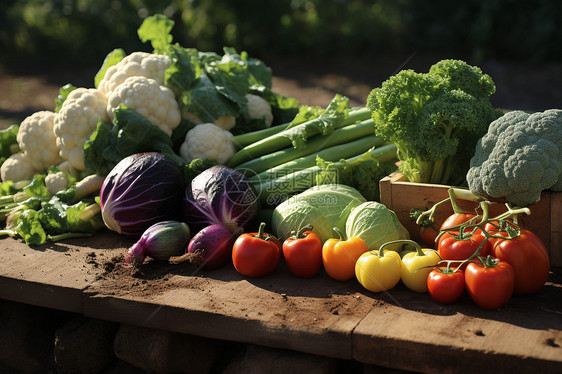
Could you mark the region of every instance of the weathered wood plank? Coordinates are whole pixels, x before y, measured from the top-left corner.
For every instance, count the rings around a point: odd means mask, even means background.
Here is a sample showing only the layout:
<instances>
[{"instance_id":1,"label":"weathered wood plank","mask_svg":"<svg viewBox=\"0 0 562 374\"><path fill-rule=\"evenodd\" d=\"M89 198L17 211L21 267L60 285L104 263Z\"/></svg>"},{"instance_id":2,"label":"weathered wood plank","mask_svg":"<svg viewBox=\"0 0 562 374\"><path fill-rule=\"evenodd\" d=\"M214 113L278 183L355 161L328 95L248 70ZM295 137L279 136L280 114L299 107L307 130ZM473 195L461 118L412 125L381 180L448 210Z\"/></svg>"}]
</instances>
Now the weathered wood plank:
<instances>
[{"instance_id":1,"label":"weathered wood plank","mask_svg":"<svg viewBox=\"0 0 562 374\"><path fill-rule=\"evenodd\" d=\"M210 271L196 271L188 267L181 270L171 270L171 275L166 277L165 285L160 282L161 289L152 288L150 279L154 274L131 279L129 288L122 288L122 279L101 279L85 291L84 314L91 317L122 322L195 335L289 349L319 355L348 359L352 358L351 335L358 322L373 308L373 301L365 296L360 286L355 281L343 282L335 281L323 273L313 279L301 279L293 277L282 263L274 273L260 279L247 279L238 274L232 265Z\"/></svg>"},{"instance_id":2,"label":"weathered wood plank","mask_svg":"<svg viewBox=\"0 0 562 374\"><path fill-rule=\"evenodd\" d=\"M466 295L457 304L445 306L428 301L428 295L415 295L407 290L391 290L387 295L381 296L386 302L373 309L358 325L353 334L354 359L365 363L418 372L437 373L473 373L479 371L500 373L527 372L559 373L562 368L562 301L558 300L546 306L551 297L562 297L562 287L558 284L549 284L536 295L515 297L504 307L495 311L485 311L474 305Z\"/></svg>"},{"instance_id":3,"label":"weathered wood plank","mask_svg":"<svg viewBox=\"0 0 562 374\"><path fill-rule=\"evenodd\" d=\"M104 270L101 265L105 259L109 259L117 253L125 252L131 241L110 232L104 231L93 237L69 240L63 242L51 243L31 248L22 241L13 239L8 237L0 239L0 298L39 306L76 312L81 312L82 304L82 291L103 274Z\"/></svg>"}]
</instances>

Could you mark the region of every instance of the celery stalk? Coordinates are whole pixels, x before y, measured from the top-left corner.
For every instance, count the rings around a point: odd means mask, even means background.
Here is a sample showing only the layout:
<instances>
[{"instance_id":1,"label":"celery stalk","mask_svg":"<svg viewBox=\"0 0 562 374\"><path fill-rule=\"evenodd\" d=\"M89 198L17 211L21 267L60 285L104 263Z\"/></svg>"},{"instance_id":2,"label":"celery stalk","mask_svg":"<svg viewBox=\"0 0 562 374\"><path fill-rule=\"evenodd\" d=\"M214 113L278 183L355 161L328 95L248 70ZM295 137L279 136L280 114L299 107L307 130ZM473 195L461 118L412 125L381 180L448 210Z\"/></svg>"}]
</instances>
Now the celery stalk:
<instances>
[{"instance_id":1,"label":"celery stalk","mask_svg":"<svg viewBox=\"0 0 562 374\"><path fill-rule=\"evenodd\" d=\"M331 129L337 129L354 123L363 121L371 118L371 113L367 108L363 107L355 110L351 110L346 118L326 128L323 118L316 118L280 132L247 146L235 153L226 166L233 168L243 163L263 155L288 147L292 145L297 148L307 141L308 139L325 131L329 133Z\"/></svg>"},{"instance_id":2,"label":"celery stalk","mask_svg":"<svg viewBox=\"0 0 562 374\"><path fill-rule=\"evenodd\" d=\"M315 153L294 159L261 172L248 178L253 182L260 181L262 182L270 179L274 179L278 177L316 165L316 158L319 157L327 161L336 161L352 157L365 152L373 147L378 147L386 143L382 138L373 134L368 136L363 136L355 140L325 148Z\"/></svg>"},{"instance_id":3,"label":"celery stalk","mask_svg":"<svg viewBox=\"0 0 562 374\"><path fill-rule=\"evenodd\" d=\"M284 175L274 179L254 182L254 186L263 204L270 206L274 206L280 203L294 194L316 185L316 177L324 170L320 167L316 165ZM356 164L366 159L377 159L380 165L396 161L397 152L397 148L395 144L391 143L380 147L375 147L367 151L341 161L335 162L336 166L343 166L347 164ZM345 181L334 181L334 183L341 183L345 184ZM372 173L376 174L375 169ZM378 183L378 180L372 182Z\"/></svg>"},{"instance_id":4,"label":"celery stalk","mask_svg":"<svg viewBox=\"0 0 562 374\"><path fill-rule=\"evenodd\" d=\"M255 158L246 162L242 163L234 168L240 171L248 170L254 173L259 173L304 156L311 155L330 147L341 144L345 144L351 141L365 137L370 135L374 135L374 121L371 119L353 124L340 128L327 135L319 135L314 137L307 142L306 146L297 148L289 147L270 153ZM372 143L371 147L377 145Z\"/></svg>"},{"instance_id":5,"label":"celery stalk","mask_svg":"<svg viewBox=\"0 0 562 374\"><path fill-rule=\"evenodd\" d=\"M232 142L237 150L241 149L251 144L273 135L278 133L286 129L290 124L290 122L263 129L254 131L247 133L240 134L233 137Z\"/></svg>"}]
</instances>

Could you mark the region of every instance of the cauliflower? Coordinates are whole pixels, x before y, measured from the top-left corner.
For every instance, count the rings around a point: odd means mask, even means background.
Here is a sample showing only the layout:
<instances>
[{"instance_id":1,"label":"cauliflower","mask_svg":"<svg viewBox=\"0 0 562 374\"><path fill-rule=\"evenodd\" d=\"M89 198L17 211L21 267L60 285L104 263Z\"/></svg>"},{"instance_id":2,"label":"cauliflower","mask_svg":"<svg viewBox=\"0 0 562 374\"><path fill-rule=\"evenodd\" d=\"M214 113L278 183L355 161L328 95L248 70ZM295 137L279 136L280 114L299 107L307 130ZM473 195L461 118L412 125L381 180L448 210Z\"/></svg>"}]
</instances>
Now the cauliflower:
<instances>
[{"instance_id":1,"label":"cauliflower","mask_svg":"<svg viewBox=\"0 0 562 374\"><path fill-rule=\"evenodd\" d=\"M156 80L140 76L134 76L128 78L120 85L108 96L107 108L107 114L113 121L113 110L122 104L138 113L150 121L153 125L157 126L170 136L175 128L180 124L181 116L179 106L172 91L168 88L160 84Z\"/></svg>"},{"instance_id":2,"label":"cauliflower","mask_svg":"<svg viewBox=\"0 0 562 374\"><path fill-rule=\"evenodd\" d=\"M64 171L60 171L55 173L49 173L45 178L45 185L47 189L51 195L55 195L56 193L69 187L69 181Z\"/></svg>"},{"instance_id":3,"label":"cauliflower","mask_svg":"<svg viewBox=\"0 0 562 374\"><path fill-rule=\"evenodd\" d=\"M505 114L490 124L487 134L478 140L473 157L470 162L470 168L467 174L467 180L469 188L472 192L493 197L504 197L508 203L520 206L528 206L540 199L541 191L548 189L558 191L562 190L562 110L552 109L530 114L521 111L513 111Z\"/></svg>"},{"instance_id":4,"label":"cauliflower","mask_svg":"<svg viewBox=\"0 0 562 374\"><path fill-rule=\"evenodd\" d=\"M23 180L30 179L36 174L36 170L33 167L31 158L29 156L22 153L14 153L3 162L0 168L0 176L2 181L6 181L10 180L16 182Z\"/></svg>"},{"instance_id":5,"label":"cauliflower","mask_svg":"<svg viewBox=\"0 0 562 374\"><path fill-rule=\"evenodd\" d=\"M236 152L232 141L233 135L228 131L212 123L204 123L195 126L194 128L187 132L184 142L180 145L180 155L186 162L190 162L194 159L199 158L203 160L209 159L215 161L220 164L225 164L232 156Z\"/></svg>"},{"instance_id":6,"label":"cauliflower","mask_svg":"<svg viewBox=\"0 0 562 374\"><path fill-rule=\"evenodd\" d=\"M62 161L59 155L59 150L57 146L55 134L53 133L54 123L57 116L56 113L49 111L38 111L24 119L20 126L17 135L17 141L22 153L30 160L32 168L36 171L42 171L53 165L57 165Z\"/></svg>"},{"instance_id":7,"label":"cauliflower","mask_svg":"<svg viewBox=\"0 0 562 374\"><path fill-rule=\"evenodd\" d=\"M56 137L56 144L60 151L60 155L63 160L68 160L73 167L78 170L85 170L83 159L83 148L84 144L91 134L97 127L97 123L101 120L108 121L108 116L106 110L106 101L104 96L99 90L90 88L77 88L68 95L55 119L53 131Z\"/></svg>"},{"instance_id":8,"label":"cauliflower","mask_svg":"<svg viewBox=\"0 0 562 374\"><path fill-rule=\"evenodd\" d=\"M109 96L113 91L129 77L134 76L141 76L156 80L160 85L164 85L165 71L171 65L171 61L169 57L165 55L154 54L145 52L133 52L118 63L108 68L103 78L97 88L106 96Z\"/></svg>"},{"instance_id":9,"label":"cauliflower","mask_svg":"<svg viewBox=\"0 0 562 374\"><path fill-rule=\"evenodd\" d=\"M273 116L271 106L266 100L261 97L257 95L252 94L248 94L245 96L248 101L247 106L248 115L250 119L263 119L268 128L271 125L273 121Z\"/></svg>"}]
</instances>

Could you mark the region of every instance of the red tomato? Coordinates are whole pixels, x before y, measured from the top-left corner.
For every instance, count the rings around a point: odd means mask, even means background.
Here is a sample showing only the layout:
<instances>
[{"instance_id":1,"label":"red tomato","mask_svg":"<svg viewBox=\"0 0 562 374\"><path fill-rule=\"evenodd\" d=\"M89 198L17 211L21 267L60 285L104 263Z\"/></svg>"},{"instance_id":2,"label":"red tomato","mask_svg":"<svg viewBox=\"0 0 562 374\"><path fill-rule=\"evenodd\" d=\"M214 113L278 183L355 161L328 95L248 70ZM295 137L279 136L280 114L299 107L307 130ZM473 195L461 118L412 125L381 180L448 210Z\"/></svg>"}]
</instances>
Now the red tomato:
<instances>
[{"instance_id":1,"label":"red tomato","mask_svg":"<svg viewBox=\"0 0 562 374\"><path fill-rule=\"evenodd\" d=\"M452 303L459 299L464 292L465 288L465 277L464 272L460 269L453 272L453 269L448 269L445 267L440 267L432 270L429 274L427 279L428 291L433 300L439 303L446 304Z\"/></svg>"},{"instance_id":2,"label":"red tomato","mask_svg":"<svg viewBox=\"0 0 562 374\"><path fill-rule=\"evenodd\" d=\"M489 241L486 241L486 237L480 233L478 229L473 235L466 234L467 238L462 240L457 240L454 235L458 235L458 231L454 232L445 232L439 239L437 246L438 252L442 259L447 260L465 260L472 256L480 246L479 253L480 257L485 257L489 255L491 250L491 245ZM466 264L462 267L466 267Z\"/></svg>"},{"instance_id":3,"label":"red tomato","mask_svg":"<svg viewBox=\"0 0 562 374\"><path fill-rule=\"evenodd\" d=\"M421 241L426 245L432 247L430 248L435 248L436 246L436 239L439 233L436 229L431 226L424 226L426 227L421 227L419 232L420 238Z\"/></svg>"},{"instance_id":4,"label":"red tomato","mask_svg":"<svg viewBox=\"0 0 562 374\"><path fill-rule=\"evenodd\" d=\"M465 213L454 213L448 217L442 224L440 228L440 230L444 230L464 223L468 221L476 216L475 214Z\"/></svg>"},{"instance_id":5,"label":"red tomato","mask_svg":"<svg viewBox=\"0 0 562 374\"><path fill-rule=\"evenodd\" d=\"M514 228L518 228L510 221L505 221L501 224L497 221L493 221L491 222L487 222L484 226L484 230L490 234L493 235L500 235L507 236L507 232L504 232L506 224L507 225L509 225ZM501 239L491 237L491 238L488 239L492 247L494 246L496 241ZM486 235L483 232L482 235Z\"/></svg>"},{"instance_id":6,"label":"red tomato","mask_svg":"<svg viewBox=\"0 0 562 374\"><path fill-rule=\"evenodd\" d=\"M312 278L319 272L322 265L322 242L319 236L310 229L305 230L290 237L285 240L282 246L282 251L286 262L290 272L294 275L301 278Z\"/></svg>"},{"instance_id":7,"label":"red tomato","mask_svg":"<svg viewBox=\"0 0 562 374\"><path fill-rule=\"evenodd\" d=\"M246 233L239 236L233 245L232 254L232 258L234 266L239 273L247 277L255 278L264 276L272 272L277 266L281 257L281 243L273 236L263 232L265 224L262 222L258 233Z\"/></svg>"},{"instance_id":8,"label":"red tomato","mask_svg":"<svg viewBox=\"0 0 562 374\"><path fill-rule=\"evenodd\" d=\"M539 291L546 282L548 278L550 269L549 255L543 242L531 231L522 229L519 236L512 239L497 239L492 249L492 255L512 265L515 271L515 286L514 293L518 295L535 293ZM497 232L504 237L508 235L504 232Z\"/></svg>"},{"instance_id":9,"label":"red tomato","mask_svg":"<svg viewBox=\"0 0 562 374\"><path fill-rule=\"evenodd\" d=\"M512 266L508 262L489 257L484 260L484 264L473 262L469 263L465 271L465 280L467 292L472 300L481 308L491 310L497 309L505 305L510 299L513 293L515 280L515 272Z\"/></svg>"}]
</instances>

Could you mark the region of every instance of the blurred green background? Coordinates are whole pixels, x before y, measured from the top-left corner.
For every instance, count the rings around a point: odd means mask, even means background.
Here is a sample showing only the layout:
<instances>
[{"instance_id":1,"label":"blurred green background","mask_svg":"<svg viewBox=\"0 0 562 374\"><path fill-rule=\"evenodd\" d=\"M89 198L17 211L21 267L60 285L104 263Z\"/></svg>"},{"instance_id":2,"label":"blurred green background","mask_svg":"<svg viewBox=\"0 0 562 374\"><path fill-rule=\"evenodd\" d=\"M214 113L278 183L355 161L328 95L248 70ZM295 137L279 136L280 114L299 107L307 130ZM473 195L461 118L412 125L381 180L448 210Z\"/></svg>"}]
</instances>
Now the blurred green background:
<instances>
[{"instance_id":1,"label":"blurred green background","mask_svg":"<svg viewBox=\"0 0 562 374\"><path fill-rule=\"evenodd\" d=\"M470 0L466 1L394 0L363 1L359 0L202 0L176 0L165 2L158 0L1 0L0 5L0 64L6 67L16 66L21 67L54 62L71 65L98 65L110 50L120 47L129 52L136 50L147 50L148 46L140 43L135 31L146 16L161 12L176 22L173 32L174 40L185 46L207 51L221 51L223 46L231 46L262 59L315 57L313 58L366 58L383 54L439 51L445 53L467 56L473 63L493 59L540 61L561 60L562 54L562 2L558 0Z\"/></svg>"}]
</instances>

